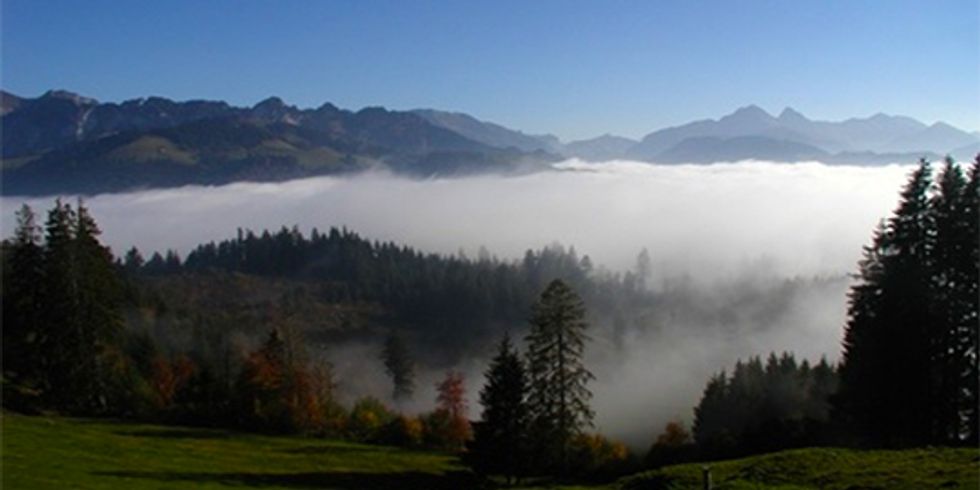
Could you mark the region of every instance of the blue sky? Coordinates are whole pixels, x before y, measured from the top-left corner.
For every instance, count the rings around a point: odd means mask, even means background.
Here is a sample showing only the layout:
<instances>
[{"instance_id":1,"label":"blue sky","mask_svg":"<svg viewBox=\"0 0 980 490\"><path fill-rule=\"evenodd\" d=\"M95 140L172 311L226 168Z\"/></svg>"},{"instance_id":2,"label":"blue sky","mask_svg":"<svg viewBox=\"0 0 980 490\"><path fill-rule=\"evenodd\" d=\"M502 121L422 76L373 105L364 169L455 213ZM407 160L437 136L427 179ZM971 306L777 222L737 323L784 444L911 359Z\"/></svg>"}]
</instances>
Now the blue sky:
<instances>
[{"instance_id":1,"label":"blue sky","mask_svg":"<svg viewBox=\"0 0 980 490\"><path fill-rule=\"evenodd\" d=\"M0 86L18 95L35 96L50 88L64 88L110 102L154 94L177 99L223 99L237 105L251 105L272 94L305 108L328 101L351 110L374 104L396 109L427 107L461 111L531 133L551 132L567 140L609 133L637 137L662 127L720 115L752 102L775 114L788 105L813 118L834 120L880 112L910 115L929 123L942 120L971 131L980 129L980 2L976 1L630 1L436 2L414 1L99 1L1 0L2 56Z\"/></svg>"}]
</instances>

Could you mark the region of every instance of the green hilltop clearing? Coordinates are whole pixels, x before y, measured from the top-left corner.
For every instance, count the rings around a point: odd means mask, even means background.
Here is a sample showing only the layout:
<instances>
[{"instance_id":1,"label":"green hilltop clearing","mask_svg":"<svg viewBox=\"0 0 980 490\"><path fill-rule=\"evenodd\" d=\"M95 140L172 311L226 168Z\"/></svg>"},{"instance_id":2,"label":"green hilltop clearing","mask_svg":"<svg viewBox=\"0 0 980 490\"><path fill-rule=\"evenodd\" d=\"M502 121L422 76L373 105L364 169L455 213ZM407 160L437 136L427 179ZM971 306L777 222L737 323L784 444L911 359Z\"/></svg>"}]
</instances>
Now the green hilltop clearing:
<instances>
[{"instance_id":1,"label":"green hilltop clearing","mask_svg":"<svg viewBox=\"0 0 980 490\"><path fill-rule=\"evenodd\" d=\"M312 438L266 436L227 431L77 419L25 416L8 413L3 414L2 488L6 489L213 488L245 487L269 489L319 488L324 489L461 489L485 487L450 454L402 449ZM886 489L977 488L980 483L980 452L976 449L929 448L897 451L863 451L839 449L802 449L710 464L716 489L816 489L875 488ZM686 464L638 474L598 489L701 489L701 464Z\"/></svg>"}]
</instances>

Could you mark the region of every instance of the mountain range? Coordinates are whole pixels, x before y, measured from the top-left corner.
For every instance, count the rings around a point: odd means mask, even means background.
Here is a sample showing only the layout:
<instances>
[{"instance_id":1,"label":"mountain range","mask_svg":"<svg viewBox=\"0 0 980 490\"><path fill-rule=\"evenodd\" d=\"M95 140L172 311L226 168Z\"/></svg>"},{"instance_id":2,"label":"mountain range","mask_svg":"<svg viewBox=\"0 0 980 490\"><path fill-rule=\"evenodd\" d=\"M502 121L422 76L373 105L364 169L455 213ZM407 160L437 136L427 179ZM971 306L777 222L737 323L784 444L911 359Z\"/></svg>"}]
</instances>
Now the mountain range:
<instances>
[{"instance_id":1,"label":"mountain range","mask_svg":"<svg viewBox=\"0 0 980 490\"><path fill-rule=\"evenodd\" d=\"M327 103L315 108L300 109L272 96L251 107L235 107L221 101L173 101L159 96L106 104L68 91L50 91L36 98L24 98L0 90L0 128L2 132L2 194L11 195L112 192L136 188L225 183L244 180L271 181L315 175L355 172L380 168L416 176L455 175L479 172L519 172L543 170L557 160L573 157L591 161L629 159L660 163L704 163L750 159L867 164L907 162L949 154L959 159L972 159L980 149L980 134L969 133L941 122L930 126L908 117L879 114L837 122L815 121L788 107L775 117L755 105L744 107L716 120L703 120L655 131L637 141L608 134L591 139L564 143L554 136L528 134L461 113L426 109L399 112L371 106L352 112Z\"/></svg>"}]
</instances>

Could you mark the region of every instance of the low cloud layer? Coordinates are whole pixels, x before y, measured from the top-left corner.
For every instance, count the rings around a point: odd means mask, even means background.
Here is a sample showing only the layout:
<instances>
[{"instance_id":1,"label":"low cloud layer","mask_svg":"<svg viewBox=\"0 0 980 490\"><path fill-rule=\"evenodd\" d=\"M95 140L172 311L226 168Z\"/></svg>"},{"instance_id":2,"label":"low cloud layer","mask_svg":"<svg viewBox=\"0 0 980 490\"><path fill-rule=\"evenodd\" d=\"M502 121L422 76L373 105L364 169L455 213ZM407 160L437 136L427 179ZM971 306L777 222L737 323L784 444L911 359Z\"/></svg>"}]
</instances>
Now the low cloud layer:
<instances>
[{"instance_id":1,"label":"low cloud layer","mask_svg":"<svg viewBox=\"0 0 980 490\"><path fill-rule=\"evenodd\" d=\"M475 254L481 245L500 257L519 258L525 250L559 241L591 256L594 262L616 270L631 267L640 248L647 247L653 260L655 278L688 273L695 277L732 273L752 268L794 276L851 271L875 223L892 209L908 166L863 167L749 162L732 164L659 166L627 161L592 164L571 160L556 166L564 171L505 177L484 176L450 179L415 180L384 174L313 178L281 183L242 183L216 187L187 187L95 196L86 201L104 232L104 239L118 254L134 244L145 252L173 248L184 254L199 243L233 237L238 227L256 229L298 225L304 232L313 227L347 226L370 238L396 241L428 251ZM13 212L24 198L2 198L4 236L8 236L14 224ZM26 200L39 212L50 207L52 198Z\"/></svg>"},{"instance_id":2,"label":"low cloud layer","mask_svg":"<svg viewBox=\"0 0 980 490\"><path fill-rule=\"evenodd\" d=\"M575 246L579 254L588 254L595 264L614 270L631 269L641 248L648 248L653 267L651 285L666 297L673 288L683 288L705 308L750 309L738 299L748 286L761 288L756 304L766 304L786 279L820 276L834 279L804 283L771 315L735 317L728 324L707 328L694 317L664 315L656 324L634 326L616 346L599 334L587 357L598 379L593 387L599 429L642 448L669 419L678 418L688 421L707 376L744 357L787 349L813 361L823 355L836 360L845 310L846 274L853 271L876 223L890 213L911 167L898 165L870 167L832 166L815 163L744 162L731 164L663 166L624 161L593 164L572 160L556 165L556 171L518 176L479 176L450 179L415 180L387 174L313 178L281 183L246 183L215 187L190 187L96 196L86 202L104 232L104 239L118 255L134 244L144 252L174 248L183 255L199 243L233 237L238 227L256 230L297 225L303 232L343 225L369 238L394 241L431 252L476 254L481 245L501 258L519 259L526 250L557 242ZM347 372L374 379L370 393L383 397L389 388L379 365L365 367L336 352L333 357L342 381ZM475 360L458 368L466 374L471 402L475 406L485 362ZM3 236L10 236L14 225L13 212L24 200L3 198ZM419 400L430 400L432 385L442 373L421 373ZM337 352L359 352L357 359L374 358L376 346L347 346ZM51 207L51 198L27 200L40 213Z\"/></svg>"}]
</instances>

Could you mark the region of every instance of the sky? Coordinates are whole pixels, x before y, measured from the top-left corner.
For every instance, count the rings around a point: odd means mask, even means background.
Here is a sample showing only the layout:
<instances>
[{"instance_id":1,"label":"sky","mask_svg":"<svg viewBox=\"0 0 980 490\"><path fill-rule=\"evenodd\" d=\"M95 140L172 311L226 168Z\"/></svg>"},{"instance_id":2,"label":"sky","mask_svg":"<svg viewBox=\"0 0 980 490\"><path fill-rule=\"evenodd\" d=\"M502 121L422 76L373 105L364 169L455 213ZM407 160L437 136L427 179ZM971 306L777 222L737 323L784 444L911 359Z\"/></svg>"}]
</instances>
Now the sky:
<instances>
[{"instance_id":1,"label":"sky","mask_svg":"<svg viewBox=\"0 0 980 490\"><path fill-rule=\"evenodd\" d=\"M19 96L35 96L57 87L110 102L157 94L175 99L222 99L236 105L251 105L273 94L301 107L316 107L327 101L348 109L379 105L394 109L431 108L460 111L530 133L554 133L566 141L611 133L636 138L659 128L722 115L752 103L775 114L788 105L814 119L837 120L883 113L908 115L929 123L941 120L971 131L980 129L980 3L975 0L923 1L763 1L607 2L551 1L520 2L338 1L176 1L160 2L4 0L0 3L0 87Z\"/></svg>"}]
</instances>

